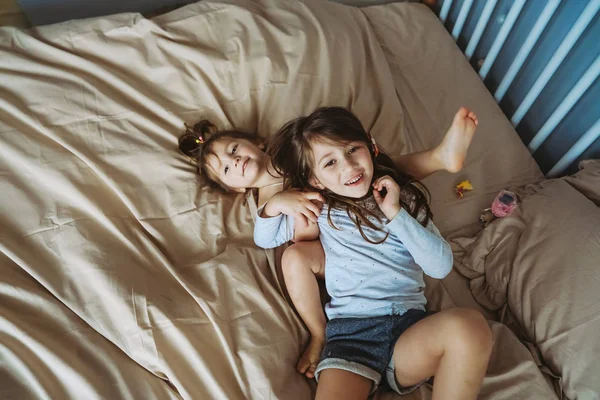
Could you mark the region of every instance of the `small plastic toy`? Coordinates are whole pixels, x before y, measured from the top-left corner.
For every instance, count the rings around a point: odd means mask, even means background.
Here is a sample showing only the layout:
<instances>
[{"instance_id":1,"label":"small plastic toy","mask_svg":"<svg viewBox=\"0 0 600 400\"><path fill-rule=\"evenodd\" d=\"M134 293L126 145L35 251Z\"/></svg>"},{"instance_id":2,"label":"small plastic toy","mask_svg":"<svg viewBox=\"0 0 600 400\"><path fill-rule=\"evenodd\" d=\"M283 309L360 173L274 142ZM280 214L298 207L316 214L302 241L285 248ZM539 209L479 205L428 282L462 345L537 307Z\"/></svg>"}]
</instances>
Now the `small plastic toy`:
<instances>
[{"instance_id":1,"label":"small plastic toy","mask_svg":"<svg viewBox=\"0 0 600 400\"><path fill-rule=\"evenodd\" d=\"M473 186L469 180L464 180L455 186L455 191L458 196L459 197L463 197L465 192L467 192L473 190Z\"/></svg>"},{"instance_id":2,"label":"small plastic toy","mask_svg":"<svg viewBox=\"0 0 600 400\"><path fill-rule=\"evenodd\" d=\"M496 217L504 217L511 214L518 206L517 202L518 200L517 196L513 192L502 190L496 197L493 202L491 209L493 213Z\"/></svg>"},{"instance_id":3,"label":"small plastic toy","mask_svg":"<svg viewBox=\"0 0 600 400\"><path fill-rule=\"evenodd\" d=\"M480 216L480 222L486 226L496 219L510 215L518 206L518 198L516 194L510 191L502 190L496 197L493 202L491 208L484 209Z\"/></svg>"}]
</instances>

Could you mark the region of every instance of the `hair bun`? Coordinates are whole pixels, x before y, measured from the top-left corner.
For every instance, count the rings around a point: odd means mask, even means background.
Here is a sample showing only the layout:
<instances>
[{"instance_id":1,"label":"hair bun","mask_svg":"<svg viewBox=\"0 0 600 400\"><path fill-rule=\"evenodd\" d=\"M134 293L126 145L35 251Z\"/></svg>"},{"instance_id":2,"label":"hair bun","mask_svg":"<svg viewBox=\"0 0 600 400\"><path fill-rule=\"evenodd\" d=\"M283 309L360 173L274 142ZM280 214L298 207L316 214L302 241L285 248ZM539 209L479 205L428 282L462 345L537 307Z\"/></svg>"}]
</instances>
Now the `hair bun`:
<instances>
[{"instance_id":1,"label":"hair bun","mask_svg":"<svg viewBox=\"0 0 600 400\"><path fill-rule=\"evenodd\" d=\"M191 126L185 124L186 130L184 134L179 139L179 143L178 145L181 152L194 160L196 160L204 144L212 135L218 131L217 127L213 123L206 119L203 119Z\"/></svg>"},{"instance_id":2,"label":"hair bun","mask_svg":"<svg viewBox=\"0 0 600 400\"><path fill-rule=\"evenodd\" d=\"M218 131L217 127L213 123L206 119L203 119L195 124L192 128L193 132L199 134L199 136L203 137L204 141L205 141L213 134Z\"/></svg>"}]
</instances>

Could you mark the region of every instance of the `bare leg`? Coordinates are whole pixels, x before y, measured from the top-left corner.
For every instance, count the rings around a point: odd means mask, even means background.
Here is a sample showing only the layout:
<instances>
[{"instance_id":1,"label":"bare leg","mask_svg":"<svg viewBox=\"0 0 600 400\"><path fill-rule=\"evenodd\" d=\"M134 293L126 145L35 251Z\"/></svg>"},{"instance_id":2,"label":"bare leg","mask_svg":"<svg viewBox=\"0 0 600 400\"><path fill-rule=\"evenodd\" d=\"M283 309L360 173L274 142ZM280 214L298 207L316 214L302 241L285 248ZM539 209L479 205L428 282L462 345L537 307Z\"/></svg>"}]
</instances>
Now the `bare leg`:
<instances>
[{"instance_id":1,"label":"bare leg","mask_svg":"<svg viewBox=\"0 0 600 400\"><path fill-rule=\"evenodd\" d=\"M404 155L399 157L396 162L401 169L418 179L423 179L435 172L442 170L446 170L453 173L457 172L461 170L469 147L476 129L478 122L476 115L465 107L461 107L455 115L453 122L440 143L437 147L425 151Z\"/></svg>"},{"instance_id":2,"label":"bare leg","mask_svg":"<svg viewBox=\"0 0 600 400\"><path fill-rule=\"evenodd\" d=\"M438 171L445 170L445 166L441 160L437 155L436 148L428 150L404 155L397 158L396 163L400 170L406 172L417 180L421 180Z\"/></svg>"},{"instance_id":3,"label":"bare leg","mask_svg":"<svg viewBox=\"0 0 600 400\"><path fill-rule=\"evenodd\" d=\"M316 400L367 400L373 382L369 379L345 370L335 369L326 369L321 372L319 378L319 383L317 387Z\"/></svg>"},{"instance_id":4,"label":"bare leg","mask_svg":"<svg viewBox=\"0 0 600 400\"><path fill-rule=\"evenodd\" d=\"M325 256L320 240L299 242L286 249L282 257L282 268L285 281L290 297L300 316L311 334L311 338L309 343L297 364L297 370L309 378L313 378L325 341L325 330L326 322L320 298L320 293L317 278L324 278L325 264Z\"/></svg>"},{"instance_id":5,"label":"bare leg","mask_svg":"<svg viewBox=\"0 0 600 400\"><path fill-rule=\"evenodd\" d=\"M396 342L393 355L396 368L396 378L401 385L406 387L414 385L435 375L432 400L447 399L445 400L458 399L463 400L476 399L489 362L493 344L491 331L484 317L476 310L455 308L441 312L420 321L405 331Z\"/></svg>"}]
</instances>

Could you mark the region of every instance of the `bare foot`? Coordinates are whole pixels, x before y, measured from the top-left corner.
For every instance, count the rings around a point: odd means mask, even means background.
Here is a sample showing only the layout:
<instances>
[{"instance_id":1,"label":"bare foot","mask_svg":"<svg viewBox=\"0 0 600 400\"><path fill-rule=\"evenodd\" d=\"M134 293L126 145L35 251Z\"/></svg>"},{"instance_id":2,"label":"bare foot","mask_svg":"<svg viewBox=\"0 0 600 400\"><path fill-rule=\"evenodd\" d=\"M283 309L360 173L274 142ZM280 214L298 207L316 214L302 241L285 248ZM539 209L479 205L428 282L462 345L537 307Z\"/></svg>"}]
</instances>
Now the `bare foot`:
<instances>
[{"instance_id":1,"label":"bare foot","mask_svg":"<svg viewBox=\"0 0 600 400\"><path fill-rule=\"evenodd\" d=\"M456 114L452 124L446 133L442 141L436 149L437 154L440 161L446 170L453 173L457 172L461 170L469 147L478 124L478 121L475 113L464 107L461 107Z\"/></svg>"},{"instance_id":2,"label":"bare foot","mask_svg":"<svg viewBox=\"0 0 600 400\"><path fill-rule=\"evenodd\" d=\"M310 341L304 352L300 358L297 364L297 368L298 372L305 375L309 378L314 378L315 371L319 362L322 350L324 346L324 338L317 338L313 336Z\"/></svg>"}]
</instances>

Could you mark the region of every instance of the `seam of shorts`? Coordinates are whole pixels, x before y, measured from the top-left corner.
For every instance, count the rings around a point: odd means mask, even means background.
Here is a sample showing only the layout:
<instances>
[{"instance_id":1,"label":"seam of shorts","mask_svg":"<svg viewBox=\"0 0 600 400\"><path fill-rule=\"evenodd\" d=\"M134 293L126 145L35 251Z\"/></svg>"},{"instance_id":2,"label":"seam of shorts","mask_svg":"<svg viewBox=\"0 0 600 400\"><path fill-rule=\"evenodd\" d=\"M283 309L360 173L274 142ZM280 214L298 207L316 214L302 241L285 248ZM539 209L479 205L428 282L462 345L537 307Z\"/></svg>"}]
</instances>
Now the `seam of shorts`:
<instances>
[{"instance_id":1,"label":"seam of shorts","mask_svg":"<svg viewBox=\"0 0 600 400\"><path fill-rule=\"evenodd\" d=\"M386 367L385 374L385 378L389 387L396 393L400 395L406 395L411 393L418 389L422 385L428 381L428 379L424 379L424 380L414 385L407 387L401 386L397 380L395 374L395 367L391 366Z\"/></svg>"},{"instance_id":2,"label":"seam of shorts","mask_svg":"<svg viewBox=\"0 0 600 400\"><path fill-rule=\"evenodd\" d=\"M374 387L378 386L382 379L382 375L378 373L374 370L362 364L340 358L335 358L326 358L319 363L315 372L315 378L318 383L318 378L321 371L334 368L349 371L357 374L373 381L374 383Z\"/></svg>"}]
</instances>

